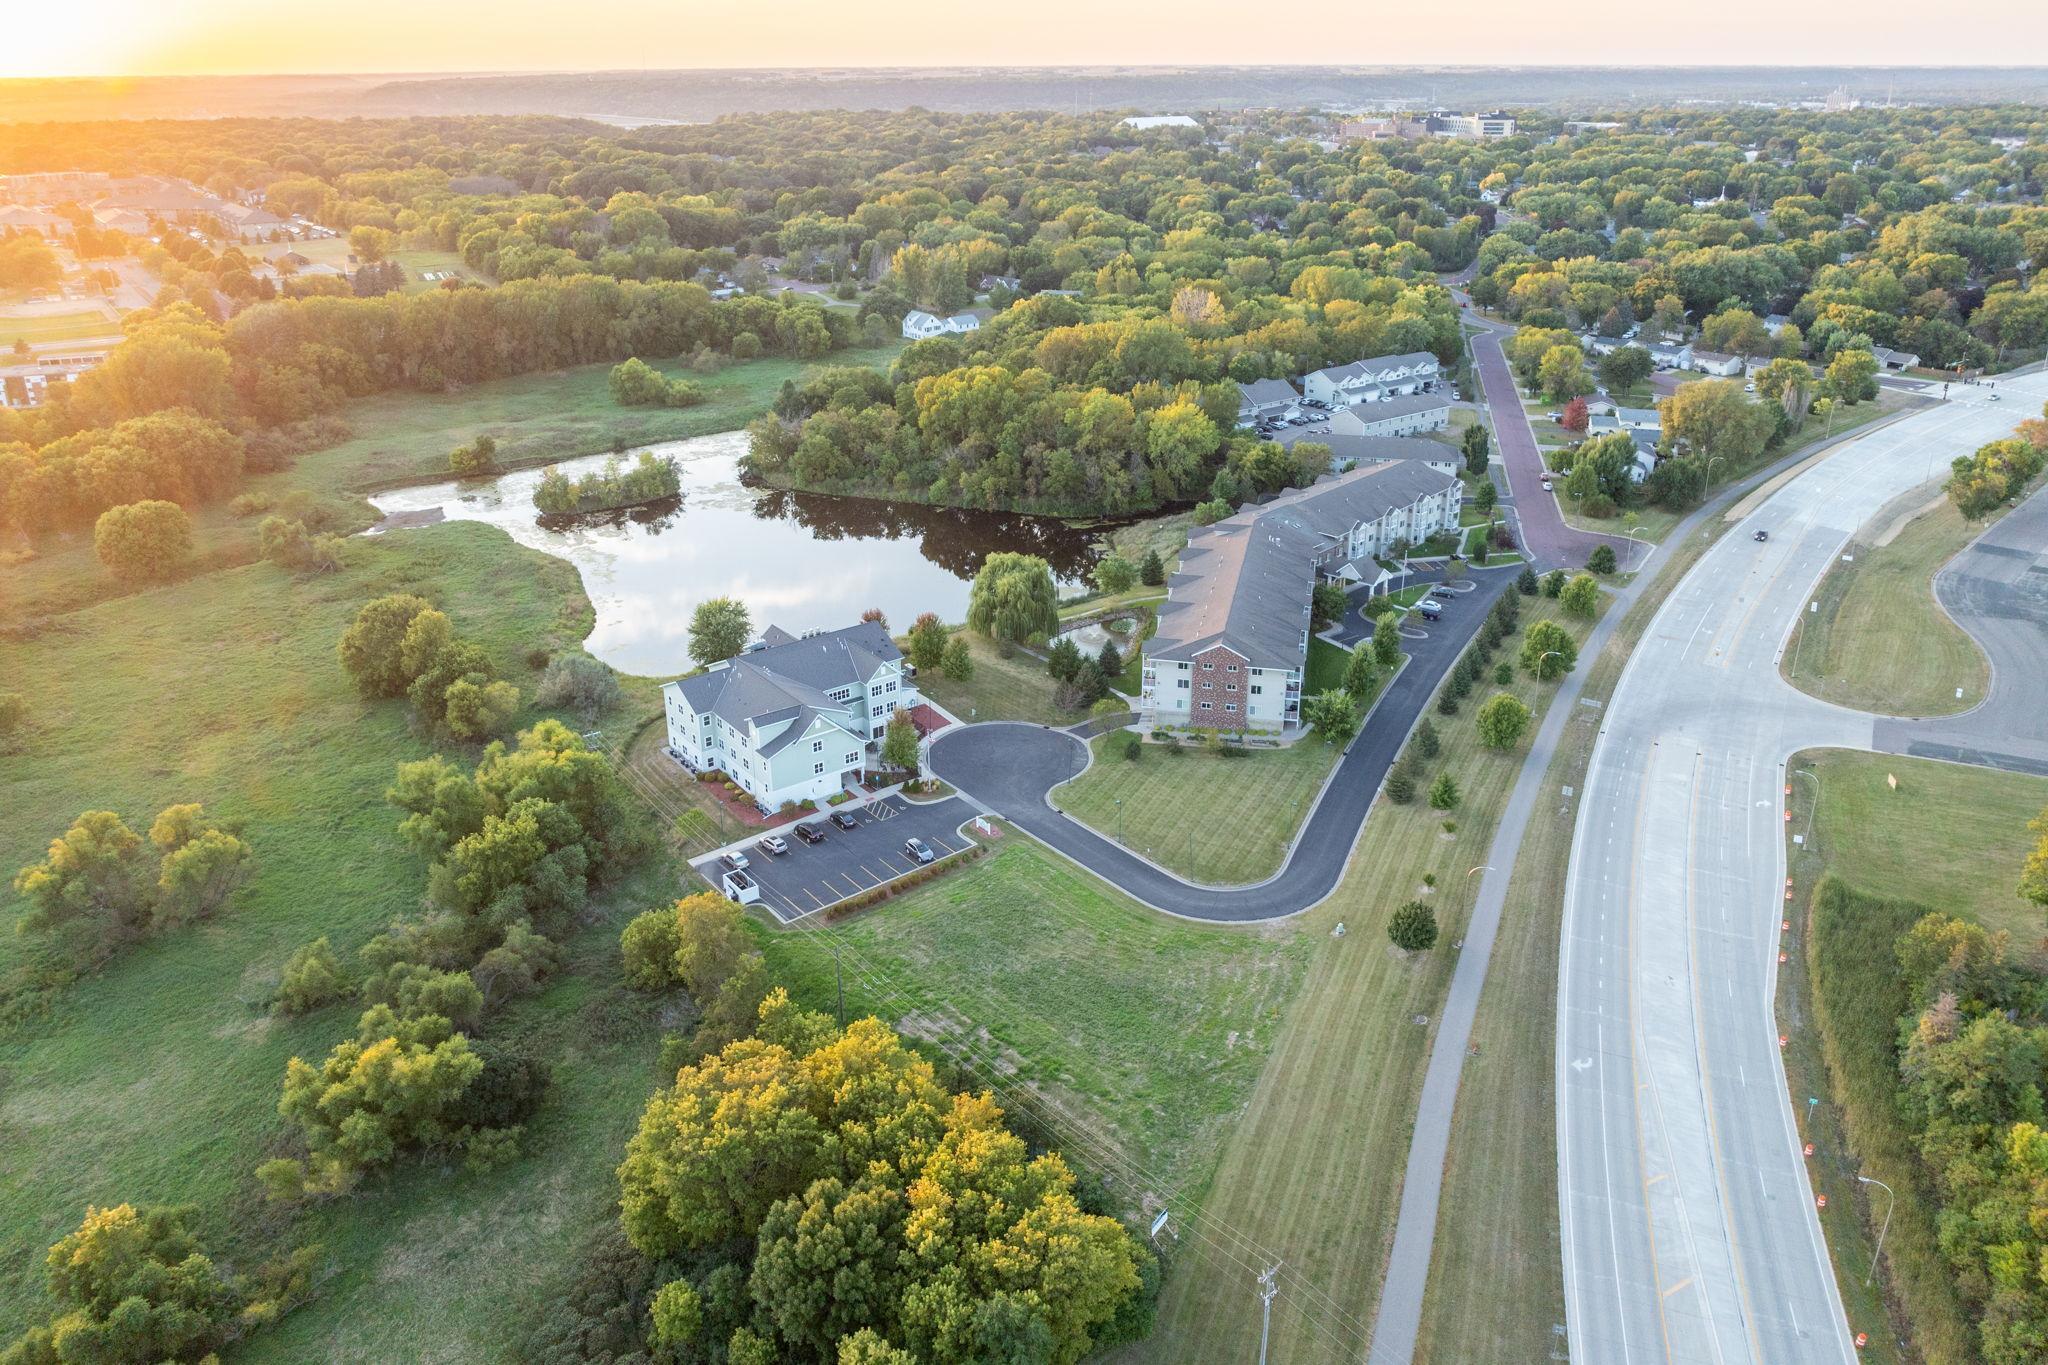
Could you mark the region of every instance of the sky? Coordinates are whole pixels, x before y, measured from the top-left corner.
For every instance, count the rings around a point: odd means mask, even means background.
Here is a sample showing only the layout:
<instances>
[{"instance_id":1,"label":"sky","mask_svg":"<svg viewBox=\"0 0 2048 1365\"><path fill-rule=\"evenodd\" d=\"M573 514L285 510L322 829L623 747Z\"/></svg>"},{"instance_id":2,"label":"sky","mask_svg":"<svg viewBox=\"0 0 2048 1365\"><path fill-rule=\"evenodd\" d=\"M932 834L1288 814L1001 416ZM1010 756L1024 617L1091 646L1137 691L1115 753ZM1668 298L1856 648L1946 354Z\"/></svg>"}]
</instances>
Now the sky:
<instances>
[{"instance_id":1,"label":"sky","mask_svg":"<svg viewBox=\"0 0 2048 1365\"><path fill-rule=\"evenodd\" d=\"M1301 64L1655 65L1660 64L1966 65L2048 61L2048 4L2041 0L1978 0L1965 21L1930 10L1922 0L1721 0L1713 4L1653 6L1638 0L1455 0L1453 4L1299 0L1261 7L1241 0L1037 0L1023 7L972 0L608 0L585 6L558 0L354 0L322 6L280 5L273 0L6 0L0 26L0 77L835 66Z\"/></svg>"}]
</instances>

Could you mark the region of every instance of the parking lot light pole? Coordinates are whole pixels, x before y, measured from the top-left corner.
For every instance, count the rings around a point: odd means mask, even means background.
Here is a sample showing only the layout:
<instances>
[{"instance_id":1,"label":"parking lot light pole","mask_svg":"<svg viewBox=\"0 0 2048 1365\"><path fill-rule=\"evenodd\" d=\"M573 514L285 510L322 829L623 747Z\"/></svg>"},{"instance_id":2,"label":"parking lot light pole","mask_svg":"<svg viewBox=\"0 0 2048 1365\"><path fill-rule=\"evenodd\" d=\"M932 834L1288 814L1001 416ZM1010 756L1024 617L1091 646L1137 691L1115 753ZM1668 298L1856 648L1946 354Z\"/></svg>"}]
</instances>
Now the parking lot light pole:
<instances>
[{"instance_id":1,"label":"parking lot light pole","mask_svg":"<svg viewBox=\"0 0 2048 1365\"><path fill-rule=\"evenodd\" d=\"M1815 784L1814 805L1809 809L1809 816L1802 842L1810 849L1811 844L1811 832L1820 797L1821 780L1816 773L1805 769L1794 770L1794 775L1805 775Z\"/></svg>"},{"instance_id":2,"label":"parking lot light pole","mask_svg":"<svg viewBox=\"0 0 2048 1365\"><path fill-rule=\"evenodd\" d=\"M1121 797L1114 799L1117 814L1118 840L1119 844L1124 844L1124 828L1121 810L1123 802Z\"/></svg>"},{"instance_id":3,"label":"parking lot light pole","mask_svg":"<svg viewBox=\"0 0 2048 1365\"><path fill-rule=\"evenodd\" d=\"M1645 526L1639 525L1631 528L1629 536L1633 547L1640 547L1645 543L1636 539L1634 532L1650 529ZM1634 561L1635 557L1632 550L1629 566L1629 571L1634 572Z\"/></svg>"},{"instance_id":4,"label":"parking lot light pole","mask_svg":"<svg viewBox=\"0 0 2048 1365\"><path fill-rule=\"evenodd\" d=\"M1874 1253L1870 1271L1866 1278L1866 1286L1870 1285L1874 1279L1875 1271L1882 1255L1882 1249L1895 1201L1895 1193L1890 1186L1881 1180L1859 1174L1856 1178L1863 1184L1873 1184L1885 1189L1889 1197L1886 1216L1881 1226L1880 1235Z\"/></svg>"}]
</instances>

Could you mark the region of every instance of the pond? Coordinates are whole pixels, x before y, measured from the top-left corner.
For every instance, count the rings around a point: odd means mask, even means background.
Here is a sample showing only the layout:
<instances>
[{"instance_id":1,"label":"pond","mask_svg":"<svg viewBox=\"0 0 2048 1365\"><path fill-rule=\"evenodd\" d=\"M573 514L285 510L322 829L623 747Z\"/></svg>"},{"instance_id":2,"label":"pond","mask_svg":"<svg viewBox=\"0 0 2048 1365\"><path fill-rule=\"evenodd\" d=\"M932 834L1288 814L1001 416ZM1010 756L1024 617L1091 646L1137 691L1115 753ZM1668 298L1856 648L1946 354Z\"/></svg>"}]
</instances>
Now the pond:
<instances>
[{"instance_id":1,"label":"pond","mask_svg":"<svg viewBox=\"0 0 2048 1365\"><path fill-rule=\"evenodd\" d=\"M544 470L527 469L491 478L411 486L369 498L383 515L420 523L440 519L481 520L500 527L521 543L575 563L597 616L586 645L590 652L624 673L665 678L688 670L688 623L698 603L729 595L745 603L757 632L771 623L792 631L848 625L876 606L898 632L927 610L952 623L964 619L972 576L991 551L1039 554L1049 562L1064 592L1078 591L1097 556L1095 533L1056 519L747 487L736 470L748 437L736 431L648 447L678 460L681 497L630 510L540 521L530 500ZM563 461L557 467L573 478L602 466L606 455Z\"/></svg>"}]
</instances>

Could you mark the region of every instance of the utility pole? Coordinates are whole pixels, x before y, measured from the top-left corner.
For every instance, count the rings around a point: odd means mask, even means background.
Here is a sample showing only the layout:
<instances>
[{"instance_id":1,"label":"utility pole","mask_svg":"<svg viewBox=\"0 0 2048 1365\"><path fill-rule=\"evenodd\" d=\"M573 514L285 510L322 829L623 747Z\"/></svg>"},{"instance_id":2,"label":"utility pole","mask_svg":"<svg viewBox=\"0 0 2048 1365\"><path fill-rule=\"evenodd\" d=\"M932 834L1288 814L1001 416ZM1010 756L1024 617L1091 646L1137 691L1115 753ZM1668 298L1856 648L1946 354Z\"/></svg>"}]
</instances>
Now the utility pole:
<instances>
[{"instance_id":1,"label":"utility pole","mask_svg":"<svg viewBox=\"0 0 2048 1365\"><path fill-rule=\"evenodd\" d=\"M1259 1360L1261 1365L1266 1365L1270 1326L1271 1304L1278 1291L1276 1278L1281 1266L1276 1262L1259 1277L1263 1317Z\"/></svg>"}]
</instances>

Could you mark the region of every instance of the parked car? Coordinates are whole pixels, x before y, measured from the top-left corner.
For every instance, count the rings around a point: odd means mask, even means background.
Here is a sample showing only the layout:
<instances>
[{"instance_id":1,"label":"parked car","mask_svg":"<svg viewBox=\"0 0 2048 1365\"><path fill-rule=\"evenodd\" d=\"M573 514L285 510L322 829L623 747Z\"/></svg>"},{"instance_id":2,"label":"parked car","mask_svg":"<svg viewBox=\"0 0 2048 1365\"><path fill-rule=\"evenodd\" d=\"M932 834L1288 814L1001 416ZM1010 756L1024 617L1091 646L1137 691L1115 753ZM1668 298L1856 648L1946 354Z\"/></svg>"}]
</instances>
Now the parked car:
<instances>
[{"instance_id":1,"label":"parked car","mask_svg":"<svg viewBox=\"0 0 2048 1365\"><path fill-rule=\"evenodd\" d=\"M814 822L807 822L796 825L795 834L806 843L815 844L823 842L827 838L822 826Z\"/></svg>"},{"instance_id":2,"label":"parked car","mask_svg":"<svg viewBox=\"0 0 2048 1365\"><path fill-rule=\"evenodd\" d=\"M1552 423L1561 423L1563 415L1561 411L1552 411L1545 414L1546 420Z\"/></svg>"},{"instance_id":3,"label":"parked car","mask_svg":"<svg viewBox=\"0 0 2048 1365\"><path fill-rule=\"evenodd\" d=\"M830 818L832 823L843 830L852 830L858 827L859 822L855 816L848 812L841 810L832 812Z\"/></svg>"},{"instance_id":4,"label":"parked car","mask_svg":"<svg viewBox=\"0 0 2048 1365\"><path fill-rule=\"evenodd\" d=\"M905 841L904 854L918 864L928 864L934 860L935 855L932 849L919 838L913 837Z\"/></svg>"},{"instance_id":5,"label":"parked car","mask_svg":"<svg viewBox=\"0 0 2048 1365\"><path fill-rule=\"evenodd\" d=\"M749 860L743 852L736 851L721 855L719 864L727 871L741 871L749 866Z\"/></svg>"},{"instance_id":6,"label":"parked car","mask_svg":"<svg viewBox=\"0 0 2048 1365\"><path fill-rule=\"evenodd\" d=\"M1425 620L1434 621L1440 619L1442 604L1434 599L1423 599L1417 606L1417 611Z\"/></svg>"},{"instance_id":7,"label":"parked car","mask_svg":"<svg viewBox=\"0 0 2048 1365\"><path fill-rule=\"evenodd\" d=\"M1764 542L1768 540L1768 530L1760 529L1753 533L1753 540L1760 542Z\"/></svg>"},{"instance_id":8,"label":"parked car","mask_svg":"<svg viewBox=\"0 0 2048 1365\"><path fill-rule=\"evenodd\" d=\"M775 856L781 856L788 852L789 846L785 839L778 835L768 835L758 841L757 847L766 853Z\"/></svg>"}]
</instances>

